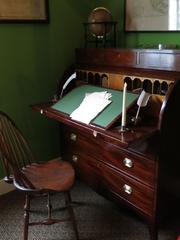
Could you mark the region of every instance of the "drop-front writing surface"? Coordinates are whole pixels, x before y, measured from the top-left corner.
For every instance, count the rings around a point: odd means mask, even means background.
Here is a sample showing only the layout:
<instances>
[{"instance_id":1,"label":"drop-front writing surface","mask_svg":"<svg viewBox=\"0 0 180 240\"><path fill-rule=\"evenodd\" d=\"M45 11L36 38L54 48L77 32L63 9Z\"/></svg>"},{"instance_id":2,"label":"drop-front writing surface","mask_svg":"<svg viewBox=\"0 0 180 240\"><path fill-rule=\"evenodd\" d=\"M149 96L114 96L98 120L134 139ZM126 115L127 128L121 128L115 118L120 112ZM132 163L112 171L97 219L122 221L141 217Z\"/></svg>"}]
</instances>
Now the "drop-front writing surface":
<instances>
[{"instance_id":1,"label":"drop-front writing surface","mask_svg":"<svg viewBox=\"0 0 180 240\"><path fill-rule=\"evenodd\" d=\"M91 123L107 129L107 128L111 126L114 121L114 120L119 118L122 112L122 95L123 95L122 91L114 90L95 86L91 85L81 85L83 86L78 86L52 106L52 108L61 112L65 113L69 115L77 108L78 108L86 94L96 92L101 92L106 91L111 94L111 99L110 97L111 102L102 112L98 114L98 116L93 119ZM129 105L131 105L137 100L138 94L128 92L126 98L126 106L128 109Z\"/></svg>"},{"instance_id":2,"label":"drop-front writing surface","mask_svg":"<svg viewBox=\"0 0 180 240\"><path fill-rule=\"evenodd\" d=\"M144 79L152 78L154 83L158 81L160 86L165 81L168 85L165 92L161 86L156 88L158 92L153 93L151 100L146 108L141 109L141 121L140 125L134 126L128 122L129 131L124 132L120 132L120 120L118 119L108 130L95 125L87 125L73 120L66 114L51 108L51 105L38 105L33 107L49 118L56 120L60 123L62 135L61 144L62 156L73 164L78 177L92 187L96 191L109 199L113 200L133 210L145 219L149 227L151 240L157 240L157 216L162 218L162 212L158 211L161 206L163 212L171 211L173 206L167 203L166 206L166 200L176 192L169 186L175 186L173 183L175 175L176 183L179 178L177 173L178 160L175 156L178 148L179 125L177 116L175 119L175 113L179 113L179 80L178 82L179 73L177 67L179 62L174 60L175 66L170 69L160 68L154 68L135 66L136 58L133 61L134 51L132 51L131 62L129 56L131 51L127 50L127 57L125 50L111 49L80 49L79 53L77 52L77 69L78 81L85 84L89 83L98 85L102 85L101 76L106 77L106 87L108 87L109 76L117 75L132 77L140 79L143 88ZM128 115L133 117L136 112L137 108L135 103L128 111ZM123 86L124 78L117 78L118 86ZM118 62L118 57L123 50L124 61ZM96 60L109 56L108 61L105 62ZM177 128L177 136L172 137L172 128L175 133ZM177 53L172 53L175 60ZM117 61L114 65L114 57ZM170 146L171 151L167 152ZM81 60L86 58L86 62Z\"/></svg>"}]
</instances>

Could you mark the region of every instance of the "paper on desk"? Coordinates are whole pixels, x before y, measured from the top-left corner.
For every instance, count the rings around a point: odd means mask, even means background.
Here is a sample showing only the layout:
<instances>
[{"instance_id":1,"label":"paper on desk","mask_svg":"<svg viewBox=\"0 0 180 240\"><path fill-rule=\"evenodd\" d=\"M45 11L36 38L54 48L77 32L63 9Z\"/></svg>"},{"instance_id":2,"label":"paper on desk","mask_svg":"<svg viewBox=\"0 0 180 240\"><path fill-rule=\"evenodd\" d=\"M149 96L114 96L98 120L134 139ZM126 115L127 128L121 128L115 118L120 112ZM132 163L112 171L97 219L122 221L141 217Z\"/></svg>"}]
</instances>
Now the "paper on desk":
<instances>
[{"instance_id":1,"label":"paper on desk","mask_svg":"<svg viewBox=\"0 0 180 240\"><path fill-rule=\"evenodd\" d=\"M111 97L111 93L109 93L106 91L102 92L100 92L86 93L84 98L79 107L72 112L70 116L73 120L75 120L88 124L108 105L111 103L111 100L109 100Z\"/></svg>"}]
</instances>

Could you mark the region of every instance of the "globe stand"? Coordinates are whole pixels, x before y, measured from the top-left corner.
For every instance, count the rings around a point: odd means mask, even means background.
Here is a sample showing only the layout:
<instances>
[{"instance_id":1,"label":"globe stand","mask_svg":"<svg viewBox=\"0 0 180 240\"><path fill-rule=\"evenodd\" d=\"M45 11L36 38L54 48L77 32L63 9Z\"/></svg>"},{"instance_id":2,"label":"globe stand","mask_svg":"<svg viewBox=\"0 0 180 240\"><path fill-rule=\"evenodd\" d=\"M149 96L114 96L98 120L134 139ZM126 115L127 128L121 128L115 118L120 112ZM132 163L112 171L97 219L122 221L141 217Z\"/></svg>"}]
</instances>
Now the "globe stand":
<instances>
[{"instance_id":1,"label":"globe stand","mask_svg":"<svg viewBox=\"0 0 180 240\"><path fill-rule=\"evenodd\" d=\"M109 22L95 22L91 23L89 22L83 23L84 27L84 47L86 48L91 45L90 44L96 47L97 48L100 46L105 48L108 47L116 47L116 28L117 22L113 21ZM89 29L92 27L101 27L103 30L101 34L100 35L96 34L96 30L94 33ZM111 31L108 30L111 29Z\"/></svg>"}]
</instances>

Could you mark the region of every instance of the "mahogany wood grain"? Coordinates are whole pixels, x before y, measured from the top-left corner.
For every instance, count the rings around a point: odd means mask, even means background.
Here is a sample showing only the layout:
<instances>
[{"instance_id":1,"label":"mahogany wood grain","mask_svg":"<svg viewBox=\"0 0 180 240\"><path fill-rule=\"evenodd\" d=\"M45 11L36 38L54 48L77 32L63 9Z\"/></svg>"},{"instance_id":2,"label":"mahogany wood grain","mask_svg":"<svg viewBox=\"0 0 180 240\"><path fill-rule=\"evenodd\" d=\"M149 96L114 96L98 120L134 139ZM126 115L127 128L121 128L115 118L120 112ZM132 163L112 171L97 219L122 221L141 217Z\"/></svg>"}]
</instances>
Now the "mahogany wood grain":
<instances>
[{"instance_id":1,"label":"mahogany wood grain","mask_svg":"<svg viewBox=\"0 0 180 240\"><path fill-rule=\"evenodd\" d=\"M154 182L155 167L156 163L154 160L151 160L142 156L136 155L135 153L133 154L127 150L111 143L107 138L105 142L98 134L95 138L93 135L85 134L81 131L77 131L75 128L63 127L62 131L64 142L64 147L68 152L72 150L72 155L75 151L75 153L80 152L91 156L93 152L93 156L98 162L102 162L107 165L113 168L122 172L126 172L126 174L134 178L142 181L145 185L153 186ZM71 139L72 134L77 137L75 141ZM127 164L129 160L130 164Z\"/></svg>"},{"instance_id":2,"label":"mahogany wood grain","mask_svg":"<svg viewBox=\"0 0 180 240\"><path fill-rule=\"evenodd\" d=\"M163 79L167 79L174 80L179 79L180 59L180 50L167 50L145 49L76 49L76 68L86 69L90 70L99 71L103 71L111 73L131 74L139 76L156 77Z\"/></svg>"}]
</instances>

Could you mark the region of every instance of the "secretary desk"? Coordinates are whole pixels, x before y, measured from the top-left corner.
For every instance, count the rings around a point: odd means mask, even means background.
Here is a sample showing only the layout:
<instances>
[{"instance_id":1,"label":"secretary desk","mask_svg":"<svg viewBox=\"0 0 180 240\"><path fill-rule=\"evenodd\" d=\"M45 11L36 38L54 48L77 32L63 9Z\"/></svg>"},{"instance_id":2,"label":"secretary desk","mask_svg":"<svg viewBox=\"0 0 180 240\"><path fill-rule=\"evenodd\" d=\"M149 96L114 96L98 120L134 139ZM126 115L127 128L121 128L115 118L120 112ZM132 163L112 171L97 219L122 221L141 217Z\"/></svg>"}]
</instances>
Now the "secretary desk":
<instances>
[{"instance_id":1,"label":"secretary desk","mask_svg":"<svg viewBox=\"0 0 180 240\"><path fill-rule=\"evenodd\" d=\"M103 128L93 124L85 124L71 119L68 114L52 109L53 102L49 103L33 105L33 109L39 112L48 118L53 119L59 122L61 129L61 146L63 159L66 159L72 163L76 171L77 176L91 187L98 193L107 198L134 211L146 221L149 228L150 236L151 240L158 240L158 224L160 220L166 217L165 213L172 212L176 207L175 202L170 204L169 199L174 200L180 198L180 176L179 172L180 166L179 150L180 122L180 50L134 49L120 49L116 48L102 49L85 48L83 49L76 49L76 56L75 69L77 76L75 82L76 87L82 84L90 84L107 88L116 89L122 91L125 81L127 85L128 92L137 92L143 89L151 94L151 98L146 106L140 109L140 120L135 125L132 120L137 111L137 102L135 102L127 110L127 131L120 131L121 121L120 117L115 120L108 129Z\"/></svg>"}]
</instances>

